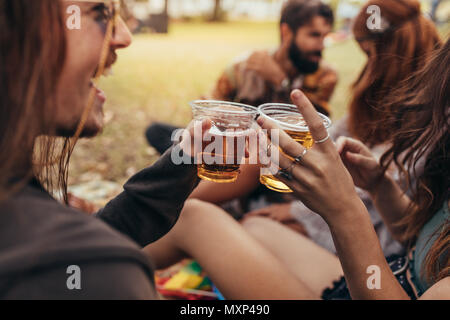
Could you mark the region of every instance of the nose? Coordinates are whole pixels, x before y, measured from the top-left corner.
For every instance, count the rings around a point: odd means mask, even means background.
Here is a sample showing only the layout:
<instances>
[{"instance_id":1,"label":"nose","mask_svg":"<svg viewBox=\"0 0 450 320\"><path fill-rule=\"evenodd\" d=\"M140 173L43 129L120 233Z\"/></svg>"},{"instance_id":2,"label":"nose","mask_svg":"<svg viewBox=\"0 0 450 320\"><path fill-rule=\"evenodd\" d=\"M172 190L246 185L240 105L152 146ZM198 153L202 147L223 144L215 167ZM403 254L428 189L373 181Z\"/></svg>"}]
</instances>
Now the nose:
<instances>
[{"instance_id":1,"label":"nose","mask_svg":"<svg viewBox=\"0 0 450 320\"><path fill-rule=\"evenodd\" d=\"M321 39L320 39L318 44L317 51L324 51L325 47L325 37L321 37Z\"/></svg>"},{"instance_id":2,"label":"nose","mask_svg":"<svg viewBox=\"0 0 450 320\"><path fill-rule=\"evenodd\" d=\"M117 19L114 37L111 41L111 46L115 49L122 49L128 47L132 42L132 36L130 31L125 23L121 17L118 17Z\"/></svg>"}]
</instances>

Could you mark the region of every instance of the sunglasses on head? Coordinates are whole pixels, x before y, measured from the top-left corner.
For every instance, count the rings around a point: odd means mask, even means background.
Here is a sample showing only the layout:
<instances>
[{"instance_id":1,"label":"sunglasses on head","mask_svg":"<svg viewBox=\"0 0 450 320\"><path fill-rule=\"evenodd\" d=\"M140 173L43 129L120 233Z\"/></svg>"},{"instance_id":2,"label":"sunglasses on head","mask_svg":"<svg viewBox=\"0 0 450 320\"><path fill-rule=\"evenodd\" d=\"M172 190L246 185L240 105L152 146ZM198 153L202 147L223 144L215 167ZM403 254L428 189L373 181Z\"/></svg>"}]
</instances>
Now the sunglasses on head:
<instances>
[{"instance_id":1,"label":"sunglasses on head","mask_svg":"<svg viewBox=\"0 0 450 320\"><path fill-rule=\"evenodd\" d=\"M108 24L112 23L113 35L115 34L116 27L118 19L120 14L121 6L120 0L73 0L71 1L73 2L88 3L95 4L103 4L105 7L105 17L107 21L107 25ZM72 0L65 0L63 1L70 1Z\"/></svg>"}]
</instances>

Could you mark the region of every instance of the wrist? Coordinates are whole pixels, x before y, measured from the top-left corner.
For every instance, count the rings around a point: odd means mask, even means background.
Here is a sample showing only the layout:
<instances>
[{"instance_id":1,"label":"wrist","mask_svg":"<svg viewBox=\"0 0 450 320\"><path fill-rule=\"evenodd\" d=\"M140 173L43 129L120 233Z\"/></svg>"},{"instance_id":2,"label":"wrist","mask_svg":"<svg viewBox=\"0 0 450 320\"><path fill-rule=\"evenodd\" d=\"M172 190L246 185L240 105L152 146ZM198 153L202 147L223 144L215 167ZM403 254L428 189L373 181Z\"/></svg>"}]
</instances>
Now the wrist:
<instances>
[{"instance_id":1,"label":"wrist","mask_svg":"<svg viewBox=\"0 0 450 320\"><path fill-rule=\"evenodd\" d=\"M329 229L346 227L352 225L357 225L363 220L369 217L367 209L362 201L356 193L355 195L351 200L346 202L347 203L344 208L333 214L329 215L325 219L330 228Z\"/></svg>"}]
</instances>

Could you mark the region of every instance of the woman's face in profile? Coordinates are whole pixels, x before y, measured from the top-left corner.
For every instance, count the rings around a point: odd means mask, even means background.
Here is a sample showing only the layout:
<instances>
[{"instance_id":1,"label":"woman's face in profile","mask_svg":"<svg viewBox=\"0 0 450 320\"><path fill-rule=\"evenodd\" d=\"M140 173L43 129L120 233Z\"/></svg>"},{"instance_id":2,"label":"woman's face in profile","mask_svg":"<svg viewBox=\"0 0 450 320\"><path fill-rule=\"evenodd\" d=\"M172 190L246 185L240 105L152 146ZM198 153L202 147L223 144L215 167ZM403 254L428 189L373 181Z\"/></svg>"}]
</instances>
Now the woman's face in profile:
<instances>
[{"instance_id":1,"label":"woman's face in profile","mask_svg":"<svg viewBox=\"0 0 450 320\"><path fill-rule=\"evenodd\" d=\"M55 92L56 96L57 108L55 115L55 131L57 135L71 136L75 133L77 126L88 103L90 92L94 92L94 100L92 108L82 132L82 136L94 136L103 129L103 106L106 100L106 96L102 90L95 87L92 81L99 66L102 49L104 45L108 22L114 19L114 10L110 0L76 1L59 0L62 5L62 14L66 29L66 60ZM108 46L108 55L105 67L107 73L116 60L116 50L129 46L131 42L131 35L122 19L118 16L115 23L115 32ZM79 28L71 29L65 24L71 17L75 19L73 8L79 8L79 19L80 23Z\"/></svg>"}]
</instances>

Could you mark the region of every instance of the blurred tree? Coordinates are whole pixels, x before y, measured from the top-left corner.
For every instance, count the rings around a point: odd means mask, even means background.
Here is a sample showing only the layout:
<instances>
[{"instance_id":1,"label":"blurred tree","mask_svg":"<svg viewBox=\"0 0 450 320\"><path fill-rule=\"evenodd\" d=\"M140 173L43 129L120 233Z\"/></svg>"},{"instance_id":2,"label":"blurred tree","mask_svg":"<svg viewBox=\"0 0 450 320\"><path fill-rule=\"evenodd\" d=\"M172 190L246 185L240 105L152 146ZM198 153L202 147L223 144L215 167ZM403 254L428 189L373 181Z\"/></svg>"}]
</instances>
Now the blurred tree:
<instances>
[{"instance_id":1,"label":"blurred tree","mask_svg":"<svg viewBox=\"0 0 450 320\"><path fill-rule=\"evenodd\" d=\"M339 2L341 1L337 0L330 0L329 3L329 4L332 9L335 16L336 18L337 14L337 11L339 6Z\"/></svg>"},{"instance_id":2,"label":"blurred tree","mask_svg":"<svg viewBox=\"0 0 450 320\"><path fill-rule=\"evenodd\" d=\"M147 32L151 30L157 33L168 33L169 21L169 17L168 10L169 0L164 0L164 5L163 10L159 13L149 13L148 5L151 0L124 0L125 4L126 2L131 12L138 5L145 12L147 12L147 17L143 17L139 16L139 19L134 18L135 24L132 29L136 32Z\"/></svg>"},{"instance_id":3,"label":"blurred tree","mask_svg":"<svg viewBox=\"0 0 450 320\"><path fill-rule=\"evenodd\" d=\"M168 10L169 0L165 0L164 9L163 13L167 16L168 16Z\"/></svg>"},{"instance_id":4,"label":"blurred tree","mask_svg":"<svg viewBox=\"0 0 450 320\"><path fill-rule=\"evenodd\" d=\"M222 1L220 0L213 0L215 1L214 6L213 14L211 20L212 21L217 21L221 20L221 15L222 17L221 10L222 10L221 7Z\"/></svg>"},{"instance_id":5,"label":"blurred tree","mask_svg":"<svg viewBox=\"0 0 450 320\"><path fill-rule=\"evenodd\" d=\"M436 16L437 10L441 2L441 0L432 0L432 5L431 14L430 14L433 21L436 22L437 22L437 18Z\"/></svg>"}]
</instances>

